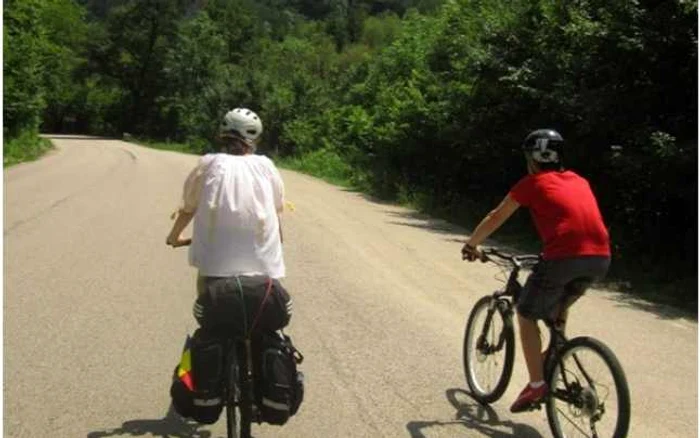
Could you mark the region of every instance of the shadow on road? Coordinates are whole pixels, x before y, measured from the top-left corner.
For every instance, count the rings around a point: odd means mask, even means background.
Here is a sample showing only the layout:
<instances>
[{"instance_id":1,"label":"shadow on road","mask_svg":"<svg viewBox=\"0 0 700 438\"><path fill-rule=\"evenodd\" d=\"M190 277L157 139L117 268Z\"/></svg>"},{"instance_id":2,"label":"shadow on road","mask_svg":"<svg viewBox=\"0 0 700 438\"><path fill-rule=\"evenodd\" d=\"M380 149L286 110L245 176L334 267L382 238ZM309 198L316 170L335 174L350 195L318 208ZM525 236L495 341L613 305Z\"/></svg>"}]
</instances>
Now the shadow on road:
<instances>
[{"instance_id":1,"label":"shadow on road","mask_svg":"<svg viewBox=\"0 0 700 438\"><path fill-rule=\"evenodd\" d=\"M382 199L376 196L363 192L362 190L355 187L338 187L341 191L354 194L362 198L371 203L379 205L394 206L400 206L396 201Z\"/></svg>"},{"instance_id":2,"label":"shadow on road","mask_svg":"<svg viewBox=\"0 0 700 438\"><path fill-rule=\"evenodd\" d=\"M698 286L697 277L671 284L674 289L668 290L661 288L657 290L643 277L637 278L631 272L623 277L610 275L595 287L615 292L612 298L619 307L629 308L650 313L663 320L687 320L692 323L698 323L697 299L689 303L669 301L668 296L682 296L693 297ZM432 217L430 215L414 211L396 211L386 210L385 213L389 219L385 222L393 225L423 229L444 236L446 241L462 245L475 224L465 228L444 220ZM502 249L515 254L531 253L540 250L534 233L527 239L514 235L504 239L502 230L499 234L499 244L494 241L488 241L486 246L496 246ZM381 204L370 197L366 197L369 201ZM520 249L513 248L517 245ZM509 245L506 241L512 241Z\"/></svg>"},{"instance_id":3,"label":"shadow on road","mask_svg":"<svg viewBox=\"0 0 700 438\"><path fill-rule=\"evenodd\" d=\"M392 221L387 222L391 224L411 227L423 229L434 232L443 234L464 235L468 234L466 229L460 227L445 220L432 217L426 214L413 211L404 212L386 211L386 214L397 219Z\"/></svg>"},{"instance_id":4,"label":"shadow on road","mask_svg":"<svg viewBox=\"0 0 700 438\"><path fill-rule=\"evenodd\" d=\"M489 406L480 404L472 399L468 392L461 389L448 389L445 396L457 411L454 420L411 421L406 426L411 438L426 438L425 431L429 429L456 425L460 425L472 432L467 436L474 436L473 432L477 432L479 436L484 436L496 438L516 437L523 438L542 438L541 434L533 428L523 424L515 423L509 420L504 421L500 419L495 411Z\"/></svg>"},{"instance_id":5,"label":"shadow on road","mask_svg":"<svg viewBox=\"0 0 700 438\"><path fill-rule=\"evenodd\" d=\"M165 417L161 419L144 419L130 420L123 423L121 427L105 429L88 433L87 438L124 437L151 435L162 438L209 438L213 435L210 431L200 430L201 425L197 423L185 421L176 413L171 404Z\"/></svg>"},{"instance_id":6,"label":"shadow on road","mask_svg":"<svg viewBox=\"0 0 700 438\"><path fill-rule=\"evenodd\" d=\"M664 320L681 320L683 319L697 323L698 321L697 307L690 306L686 309L682 309L668 304L651 302L643 297L639 297L631 294L632 293L616 293L613 299L619 307L630 308L654 314L658 318ZM689 290L697 290L697 287L695 287ZM687 292L685 295L689 295Z\"/></svg>"}]
</instances>

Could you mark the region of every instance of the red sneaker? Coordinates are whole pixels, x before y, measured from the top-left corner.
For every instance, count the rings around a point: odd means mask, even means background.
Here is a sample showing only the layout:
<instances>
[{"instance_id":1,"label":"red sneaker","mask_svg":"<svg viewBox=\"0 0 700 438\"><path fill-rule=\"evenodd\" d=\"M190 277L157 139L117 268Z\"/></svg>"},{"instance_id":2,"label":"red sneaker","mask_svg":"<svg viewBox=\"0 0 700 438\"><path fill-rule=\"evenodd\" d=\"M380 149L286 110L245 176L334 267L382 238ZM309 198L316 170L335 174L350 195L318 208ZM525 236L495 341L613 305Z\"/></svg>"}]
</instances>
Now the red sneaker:
<instances>
[{"instance_id":1,"label":"red sneaker","mask_svg":"<svg viewBox=\"0 0 700 438\"><path fill-rule=\"evenodd\" d=\"M546 396L548 392L548 385L545 383L535 389L529 384L527 384L510 408L511 413L518 413L526 410Z\"/></svg>"}]
</instances>

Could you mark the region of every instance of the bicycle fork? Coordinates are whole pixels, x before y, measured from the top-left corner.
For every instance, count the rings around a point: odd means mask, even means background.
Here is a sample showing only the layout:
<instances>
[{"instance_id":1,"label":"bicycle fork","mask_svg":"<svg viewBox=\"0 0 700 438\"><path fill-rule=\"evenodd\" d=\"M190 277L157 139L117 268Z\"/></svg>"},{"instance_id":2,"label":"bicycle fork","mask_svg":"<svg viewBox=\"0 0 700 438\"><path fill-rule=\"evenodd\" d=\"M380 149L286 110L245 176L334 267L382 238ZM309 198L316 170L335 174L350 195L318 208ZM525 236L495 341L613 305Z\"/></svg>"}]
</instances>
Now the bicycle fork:
<instances>
[{"instance_id":1,"label":"bicycle fork","mask_svg":"<svg viewBox=\"0 0 700 438\"><path fill-rule=\"evenodd\" d=\"M482 354L487 355L501 350L505 343L505 329L500 331L498 341L495 345L490 345L487 340L487 336L490 329L494 313L499 311L499 300L493 299L489 305L485 322L483 326L482 331L477 341L477 348ZM509 317L508 313L504 313L504 324L506 324Z\"/></svg>"}]
</instances>

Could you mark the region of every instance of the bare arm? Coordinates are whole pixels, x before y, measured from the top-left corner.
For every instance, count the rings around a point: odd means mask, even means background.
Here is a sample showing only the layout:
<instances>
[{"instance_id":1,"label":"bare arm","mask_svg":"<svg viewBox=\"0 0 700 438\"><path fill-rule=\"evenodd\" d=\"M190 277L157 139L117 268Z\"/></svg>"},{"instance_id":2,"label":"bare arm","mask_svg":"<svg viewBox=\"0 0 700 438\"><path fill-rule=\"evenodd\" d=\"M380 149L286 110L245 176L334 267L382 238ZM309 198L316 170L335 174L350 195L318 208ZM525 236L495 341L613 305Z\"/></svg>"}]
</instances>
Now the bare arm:
<instances>
[{"instance_id":1,"label":"bare arm","mask_svg":"<svg viewBox=\"0 0 700 438\"><path fill-rule=\"evenodd\" d=\"M280 242L282 243L284 242L283 238L282 225L281 217L281 213L278 212L277 214L278 218L279 228Z\"/></svg>"},{"instance_id":2,"label":"bare arm","mask_svg":"<svg viewBox=\"0 0 700 438\"><path fill-rule=\"evenodd\" d=\"M193 218L198 204L202 186L202 178L204 171L204 166L201 160L198 165L188 176L183 189L183 205L175 214L176 216L175 221L166 240L166 244L175 247L185 246L191 244L191 238L181 238L182 231L186 228Z\"/></svg>"},{"instance_id":3,"label":"bare arm","mask_svg":"<svg viewBox=\"0 0 700 438\"><path fill-rule=\"evenodd\" d=\"M183 210L178 210L177 217L168 236L166 240L166 244L176 247L189 245L191 243L191 239L187 238L187 239L181 237L181 233L187 226L191 221L194 216L194 212L187 212Z\"/></svg>"},{"instance_id":4,"label":"bare arm","mask_svg":"<svg viewBox=\"0 0 700 438\"><path fill-rule=\"evenodd\" d=\"M284 241L283 237L282 224L282 216L284 209L284 198L285 190L283 181L280 174L278 170L270 160L271 168L272 182L274 201L278 220L280 241L282 244Z\"/></svg>"},{"instance_id":5,"label":"bare arm","mask_svg":"<svg viewBox=\"0 0 700 438\"><path fill-rule=\"evenodd\" d=\"M507 195L498 206L484 217L472 234L466 244L474 248L478 246L500 227L507 219L511 217L514 212L519 208L520 204L510 197L510 195Z\"/></svg>"}]
</instances>

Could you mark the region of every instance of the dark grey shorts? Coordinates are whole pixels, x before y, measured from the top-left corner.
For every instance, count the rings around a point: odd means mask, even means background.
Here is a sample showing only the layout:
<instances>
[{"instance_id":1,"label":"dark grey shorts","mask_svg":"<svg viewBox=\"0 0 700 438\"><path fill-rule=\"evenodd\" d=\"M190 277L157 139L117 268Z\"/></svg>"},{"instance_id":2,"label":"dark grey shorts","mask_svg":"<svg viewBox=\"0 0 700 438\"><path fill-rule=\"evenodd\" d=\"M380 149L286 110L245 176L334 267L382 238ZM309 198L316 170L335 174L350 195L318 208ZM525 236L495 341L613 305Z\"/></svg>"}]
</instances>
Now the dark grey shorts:
<instances>
[{"instance_id":1,"label":"dark grey shorts","mask_svg":"<svg viewBox=\"0 0 700 438\"><path fill-rule=\"evenodd\" d=\"M198 295L206 293L208 285L220 280L226 277L215 277L203 276L200 274L198 274L196 286Z\"/></svg>"},{"instance_id":2,"label":"dark grey shorts","mask_svg":"<svg viewBox=\"0 0 700 438\"><path fill-rule=\"evenodd\" d=\"M518 313L527 319L544 319L550 317L558 304L567 295L581 295L591 283L604 277L609 269L610 257L594 256L579 257L555 260L542 260L535 266L519 296L516 306ZM570 285L575 279L577 284L575 289Z\"/></svg>"}]
</instances>

